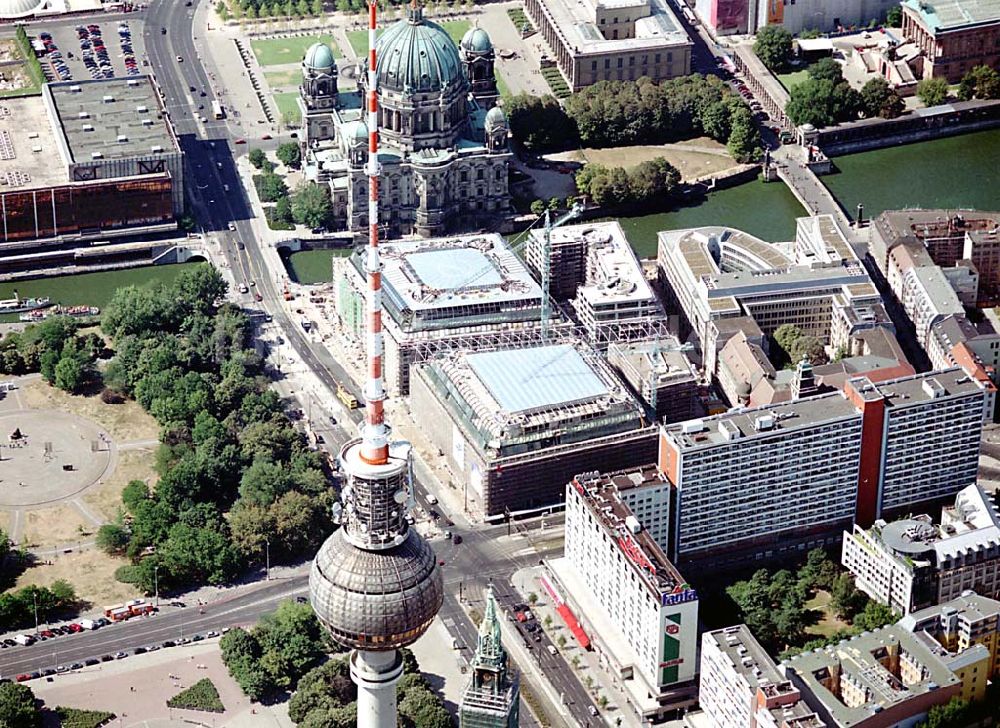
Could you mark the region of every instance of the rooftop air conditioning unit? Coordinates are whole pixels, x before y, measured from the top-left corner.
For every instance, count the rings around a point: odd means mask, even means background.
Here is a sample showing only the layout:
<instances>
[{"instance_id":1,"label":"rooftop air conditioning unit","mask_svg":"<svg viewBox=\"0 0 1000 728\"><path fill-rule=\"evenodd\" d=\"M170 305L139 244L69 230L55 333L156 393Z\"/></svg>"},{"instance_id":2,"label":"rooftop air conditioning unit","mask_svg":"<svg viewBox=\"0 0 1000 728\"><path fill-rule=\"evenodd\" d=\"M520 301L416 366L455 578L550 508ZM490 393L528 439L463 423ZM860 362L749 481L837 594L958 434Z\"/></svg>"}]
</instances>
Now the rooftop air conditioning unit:
<instances>
[{"instance_id":1,"label":"rooftop air conditioning unit","mask_svg":"<svg viewBox=\"0 0 1000 728\"><path fill-rule=\"evenodd\" d=\"M633 534L639 534L642 530L642 525L634 515L628 515L625 520L625 524Z\"/></svg>"},{"instance_id":2,"label":"rooftop air conditioning unit","mask_svg":"<svg viewBox=\"0 0 1000 728\"><path fill-rule=\"evenodd\" d=\"M766 415L760 415L755 418L754 423L754 429L759 432L773 430L775 423L774 415L768 414Z\"/></svg>"},{"instance_id":3,"label":"rooftop air conditioning unit","mask_svg":"<svg viewBox=\"0 0 1000 728\"><path fill-rule=\"evenodd\" d=\"M706 427L704 421L700 419L696 419L681 423L681 430L683 434L692 434L702 432L706 430Z\"/></svg>"}]
</instances>

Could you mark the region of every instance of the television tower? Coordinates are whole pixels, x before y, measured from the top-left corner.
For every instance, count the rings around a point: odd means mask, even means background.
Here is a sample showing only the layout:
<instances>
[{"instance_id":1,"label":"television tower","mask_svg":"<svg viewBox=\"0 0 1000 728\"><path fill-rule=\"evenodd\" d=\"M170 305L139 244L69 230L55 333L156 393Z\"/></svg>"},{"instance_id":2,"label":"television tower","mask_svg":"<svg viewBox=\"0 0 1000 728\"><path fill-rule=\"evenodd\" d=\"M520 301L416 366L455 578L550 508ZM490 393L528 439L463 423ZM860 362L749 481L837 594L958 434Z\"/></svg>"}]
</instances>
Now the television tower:
<instances>
[{"instance_id":1,"label":"television tower","mask_svg":"<svg viewBox=\"0 0 1000 728\"><path fill-rule=\"evenodd\" d=\"M399 648L412 644L427 630L443 603L442 577L431 547L406 521L411 475L411 452L408 442L390 442L384 415L383 349L381 285L381 266L378 249L379 224L378 100L376 47L377 13L376 0L369 0L369 49L367 82L369 207L369 240L365 261L367 280L367 380L362 393L367 405L362 437L346 442L339 455L346 480L336 516L342 526L323 543L312 564L309 581L311 606L334 641L351 649L350 674L358 689L357 714L359 728L396 728L396 684L404 672Z\"/></svg>"}]
</instances>

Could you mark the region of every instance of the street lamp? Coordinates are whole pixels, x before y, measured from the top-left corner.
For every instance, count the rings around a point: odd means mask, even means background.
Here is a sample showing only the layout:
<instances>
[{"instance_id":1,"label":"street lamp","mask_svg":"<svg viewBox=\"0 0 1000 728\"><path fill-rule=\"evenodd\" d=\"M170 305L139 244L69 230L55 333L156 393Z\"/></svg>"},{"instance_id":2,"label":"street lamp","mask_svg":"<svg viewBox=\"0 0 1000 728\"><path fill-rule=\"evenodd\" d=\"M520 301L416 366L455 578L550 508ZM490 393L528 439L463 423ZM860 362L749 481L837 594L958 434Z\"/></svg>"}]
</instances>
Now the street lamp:
<instances>
[{"instance_id":1,"label":"street lamp","mask_svg":"<svg viewBox=\"0 0 1000 728\"><path fill-rule=\"evenodd\" d=\"M266 581L270 581L269 572L270 567L269 550L269 540L265 540L266 554Z\"/></svg>"},{"instance_id":2,"label":"street lamp","mask_svg":"<svg viewBox=\"0 0 1000 728\"><path fill-rule=\"evenodd\" d=\"M158 565L154 565L154 584L155 602L155 606L158 607L159 605L158 590Z\"/></svg>"},{"instance_id":3,"label":"street lamp","mask_svg":"<svg viewBox=\"0 0 1000 728\"><path fill-rule=\"evenodd\" d=\"M37 603L37 593L33 592L32 596L33 598L34 615L35 625L35 632L37 638L39 631L38 608Z\"/></svg>"}]
</instances>

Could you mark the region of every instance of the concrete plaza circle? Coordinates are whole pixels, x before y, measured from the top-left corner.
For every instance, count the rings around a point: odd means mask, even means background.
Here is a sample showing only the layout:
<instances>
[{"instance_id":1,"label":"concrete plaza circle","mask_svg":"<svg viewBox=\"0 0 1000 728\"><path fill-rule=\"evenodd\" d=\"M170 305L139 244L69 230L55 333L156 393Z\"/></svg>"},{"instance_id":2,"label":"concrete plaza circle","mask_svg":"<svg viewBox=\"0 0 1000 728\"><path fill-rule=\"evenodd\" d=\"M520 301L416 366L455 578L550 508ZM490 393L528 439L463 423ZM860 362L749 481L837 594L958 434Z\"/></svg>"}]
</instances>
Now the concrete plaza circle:
<instances>
[{"instance_id":1,"label":"concrete plaza circle","mask_svg":"<svg viewBox=\"0 0 1000 728\"><path fill-rule=\"evenodd\" d=\"M73 497L109 475L115 461L115 446L101 426L90 420L61 411L27 409L0 413L0 508L19 508L49 505ZM15 431L19 431L21 438L13 438Z\"/></svg>"}]
</instances>

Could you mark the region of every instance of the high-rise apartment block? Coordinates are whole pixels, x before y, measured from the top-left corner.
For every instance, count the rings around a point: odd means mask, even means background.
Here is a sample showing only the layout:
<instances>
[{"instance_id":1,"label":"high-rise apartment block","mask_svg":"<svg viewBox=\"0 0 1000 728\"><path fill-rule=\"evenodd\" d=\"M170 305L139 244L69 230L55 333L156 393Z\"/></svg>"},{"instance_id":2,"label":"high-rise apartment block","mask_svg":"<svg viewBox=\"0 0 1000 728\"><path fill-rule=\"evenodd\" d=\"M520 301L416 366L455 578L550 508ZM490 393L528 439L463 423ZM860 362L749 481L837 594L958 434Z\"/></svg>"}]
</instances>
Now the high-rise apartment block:
<instances>
[{"instance_id":1,"label":"high-rise apartment block","mask_svg":"<svg viewBox=\"0 0 1000 728\"><path fill-rule=\"evenodd\" d=\"M696 702L698 596L667 558L656 541L665 537L669 485L653 465L604 475L593 473L577 476L566 489L565 557L548 562L566 600L574 605L584 632L622 689L633 710L649 719Z\"/></svg>"},{"instance_id":2,"label":"high-rise apartment block","mask_svg":"<svg viewBox=\"0 0 1000 728\"><path fill-rule=\"evenodd\" d=\"M703 633L701 644L699 702L712 728L823 728L827 726L803 700L801 691L788 680L744 624Z\"/></svg>"},{"instance_id":3,"label":"high-rise apartment block","mask_svg":"<svg viewBox=\"0 0 1000 728\"><path fill-rule=\"evenodd\" d=\"M662 427L659 466L673 487L670 510L671 530L668 553L678 565L708 559L714 564L838 541L842 530L857 522L866 527L885 514L911 509L915 504L937 502L976 481L984 391L981 383L956 368L874 383L864 377L847 380L844 390L765 407L741 410Z\"/></svg>"},{"instance_id":4,"label":"high-rise apartment block","mask_svg":"<svg viewBox=\"0 0 1000 728\"><path fill-rule=\"evenodd\" d=\"M926 514L889 522L878 520L869 530L855 524L853 533L844 533L842 562L855 576L857 586L871 597L904 614L957 598L966 590L973 590L984 596L1000 598L1000 517L995 500L974 483L959 492L952 507L943 509L941 523L936 526Z\"/></svg>"}]
</instances>

